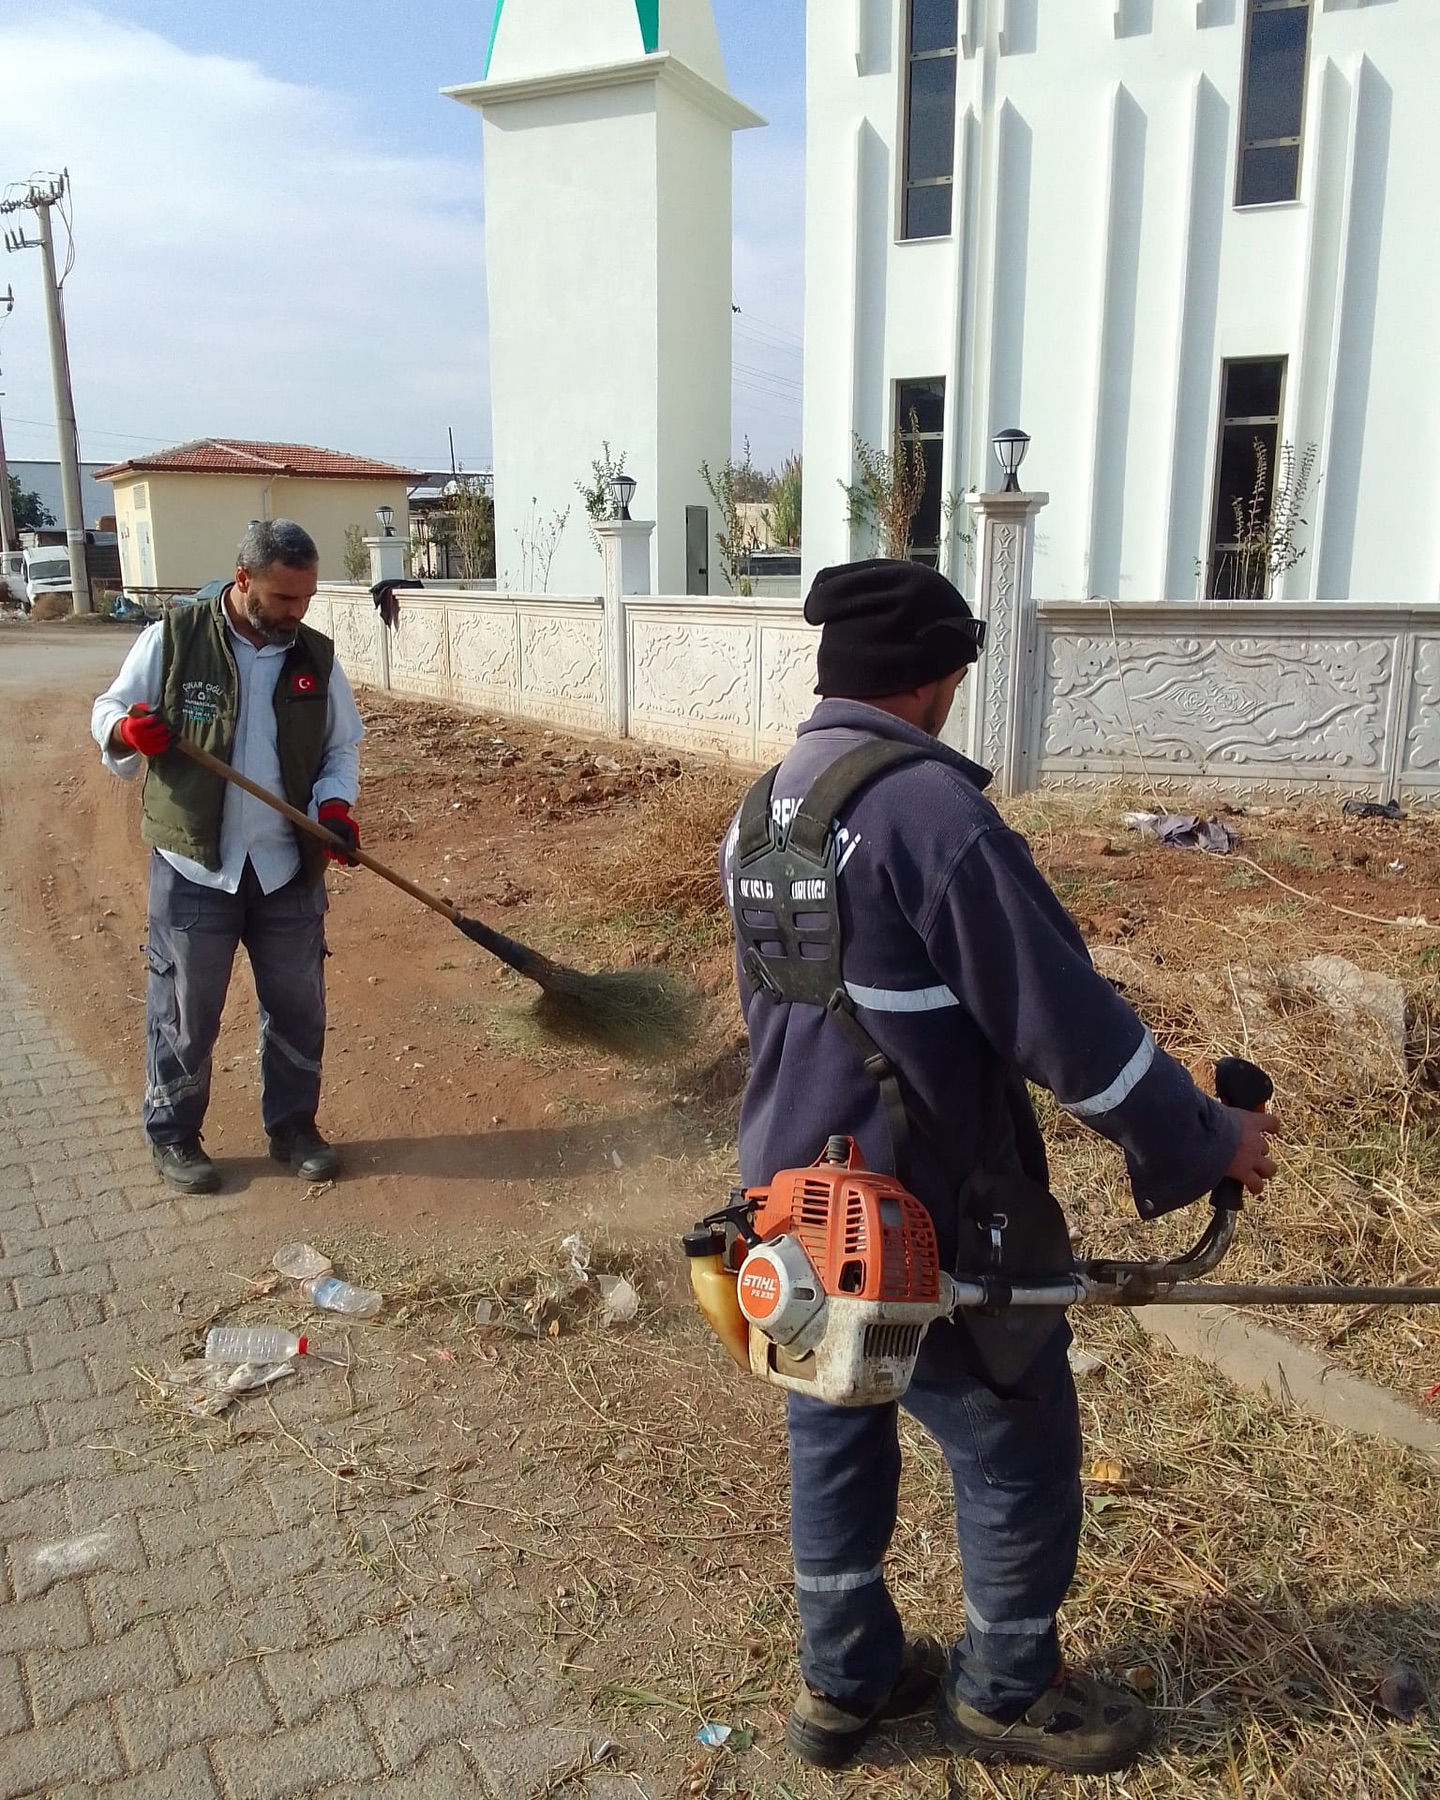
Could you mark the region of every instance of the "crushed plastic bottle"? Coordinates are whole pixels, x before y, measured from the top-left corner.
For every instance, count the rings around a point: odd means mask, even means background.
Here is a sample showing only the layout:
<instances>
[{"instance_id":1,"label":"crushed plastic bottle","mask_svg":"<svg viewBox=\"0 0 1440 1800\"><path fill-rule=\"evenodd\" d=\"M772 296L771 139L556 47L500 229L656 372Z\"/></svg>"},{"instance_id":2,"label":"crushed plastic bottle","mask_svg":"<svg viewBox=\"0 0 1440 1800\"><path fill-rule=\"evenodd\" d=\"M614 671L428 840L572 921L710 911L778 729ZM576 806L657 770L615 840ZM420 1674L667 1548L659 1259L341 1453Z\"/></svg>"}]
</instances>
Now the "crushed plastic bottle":
<instances>
[{"instance_id":1,"label":"crushed plastic bottle","mask_svg":"<svg viewBox=\"0 0 1440 1800\"><path fill-rule=\"evenodd\" d=\"M317 1308L360 1318L370 1318L378 1314L383 1303L383 1295L377 1291L360 1288L331 1275L321 1275L300 1283L300 1290Z\"/></svg>"},{"instance_id":2,"label":"crushed plastic bottle","mask_svg":"<svg viewBox=\"0 0 1440 1800\"><path fill-rule=\"evenodd\" d=\"M211 1329L206 1337L205 1358L207 1362L239 1365L248 1363L271 1364L282 1363L295 1356L308 1354L309 1338L274 1326L258 1325L254 1326L218 1326Z\"/></svg>"}]
</instances>

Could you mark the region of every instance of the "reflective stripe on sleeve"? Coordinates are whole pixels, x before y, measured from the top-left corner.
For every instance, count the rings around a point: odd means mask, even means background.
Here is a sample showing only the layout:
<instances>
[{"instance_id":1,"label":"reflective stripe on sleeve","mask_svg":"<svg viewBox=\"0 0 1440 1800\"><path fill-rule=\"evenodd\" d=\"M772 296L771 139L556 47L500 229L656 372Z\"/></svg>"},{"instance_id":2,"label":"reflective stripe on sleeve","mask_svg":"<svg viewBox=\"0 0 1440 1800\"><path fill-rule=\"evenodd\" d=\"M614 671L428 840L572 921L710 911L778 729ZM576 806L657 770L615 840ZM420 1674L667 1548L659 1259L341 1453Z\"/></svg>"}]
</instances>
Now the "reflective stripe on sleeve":
<instances>
[{"instance_id":1,"label":"reflective stripe on sleeve","mask_svg":"<svg viewBox=\"0 0 1440 1800\"><path fill-rule=\"evenodd\" d=\"M857 1005L875 1011L895 1013L925 1012L960 1006L959 998L945 985L919 989L896 989L872 987L846 982L846 992Z\"/></svg>"},{"instance_id":2,"label":"reflective stripe on sleeve","mask_svg":"<svg viewBox=\"0 0 1440 1800\"><path fill-rule=\"evenodd\" d=\"M1133 1090L1150 1068L1155 1056L1157 1047L1152 1032L1147 1028L1138 1047L1111 1083L1102 1091L1088 1098L1072 1102L1062 1102L1064 1110L1079 1118L1088 1118L1104 1114L1119 1106Z\"/></svg>"}]
</instances>

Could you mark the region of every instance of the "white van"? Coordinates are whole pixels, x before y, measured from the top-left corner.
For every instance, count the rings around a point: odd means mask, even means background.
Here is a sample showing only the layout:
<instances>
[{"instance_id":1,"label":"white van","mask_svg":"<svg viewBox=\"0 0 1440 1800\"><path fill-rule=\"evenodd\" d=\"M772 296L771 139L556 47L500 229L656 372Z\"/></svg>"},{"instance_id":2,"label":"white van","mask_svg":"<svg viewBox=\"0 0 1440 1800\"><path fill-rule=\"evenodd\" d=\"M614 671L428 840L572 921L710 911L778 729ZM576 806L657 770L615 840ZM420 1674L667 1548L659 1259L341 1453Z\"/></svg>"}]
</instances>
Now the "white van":
<instances>
[{"instance_id":1,"label":"white van","mask_svg":"<svg viewBox=\"0 0 1440 1800\"><path fill-rule=\"evenodd\" d=\"M24 551L23 576L27 610L44 593L69 593L73 590L68 544L37 546Z\"/></svg>"}]
</instances>

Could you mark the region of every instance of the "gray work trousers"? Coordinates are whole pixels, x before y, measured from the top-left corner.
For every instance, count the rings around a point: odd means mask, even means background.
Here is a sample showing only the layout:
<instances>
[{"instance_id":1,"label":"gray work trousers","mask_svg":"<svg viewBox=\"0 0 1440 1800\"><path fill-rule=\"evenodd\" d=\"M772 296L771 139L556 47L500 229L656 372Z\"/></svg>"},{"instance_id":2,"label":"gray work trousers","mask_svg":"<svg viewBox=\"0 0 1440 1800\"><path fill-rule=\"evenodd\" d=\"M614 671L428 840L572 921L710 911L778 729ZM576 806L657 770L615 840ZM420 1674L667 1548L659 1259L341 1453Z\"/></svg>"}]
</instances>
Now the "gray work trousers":
<instances>
[{"instance_id":1,"label":"gray work trousers","mask_svg":"<svg viewBox=\"0 0 1440 1800\"><path fill-rule=\"evenodd\" d=\"M147 1136L158 1145L183 1142L200 1131L208 1107L214 1049L238 944L245 944L259 1001L262 1122L272 1136L314 1120L319 1100L326 1019L324 978L326 889L323 880L312 885L301 875L267 895L247 861L238 890L231 894L186 880L157 852L152 854L149 893L146 1086L142 1118Z\"/></svg>"}]
</instances>

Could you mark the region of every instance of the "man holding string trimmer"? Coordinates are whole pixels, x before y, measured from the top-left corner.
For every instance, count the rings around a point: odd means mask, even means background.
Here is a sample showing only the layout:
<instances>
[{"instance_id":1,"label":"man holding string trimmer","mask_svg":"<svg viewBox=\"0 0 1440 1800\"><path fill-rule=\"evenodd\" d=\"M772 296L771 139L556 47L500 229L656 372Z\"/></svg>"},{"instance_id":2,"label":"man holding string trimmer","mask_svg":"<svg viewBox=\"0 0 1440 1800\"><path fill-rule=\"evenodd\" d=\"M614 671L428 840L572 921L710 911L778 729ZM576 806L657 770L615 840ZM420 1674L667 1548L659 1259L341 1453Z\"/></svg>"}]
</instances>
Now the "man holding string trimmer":
<instances>
[{"instance_id":1,"label":"man holding string trimmer","mask_svg":"<svg viewBox=\"0 0 1440 1800\"><path fill-rule=\"evenodd\" d=\"M807 1169L835 1133L854 1140L868 1168L896 1174L933 1220L940 1266L995 1282L1072 1276L1075 1264L1064 1217L1049 1191L1045 1152L1025 1081L1049 1088L1067 1111L1122 1147L1140 1213L1155 1218L1230 1179L1257 1193L1276 1169L1267 1143L1275 1121L1220 1105L1201 1092L1091 963L1083 940L1017 836L983 795L989 774L937 740L986 631L945 577L912 561L874 560L820 570L806 599L805 618L819 627L817 705L784 761L751 791L723 850L753 1072L742 1103L738 1156L744 1189L761 1189L781 1171ZM859 1751L875 1726L934 1707L946 1742L972 1757L1033 1760L1074 1774L1123 1768L1149 1741L1150 1721L1140 1697L1063 1663L1055 1618L1074 1575L1082 1514L1079 1417L1062 1309L999 1304L929 1325L903 1403L939 1444L954 1474L966 1627L946 1659L929 1640L907 1641L883 1569L896 1517L901 1466L895 1402L842 1406L794 1390L788 1396L793 1574L801 1629L801 1683L785 1741L806 1762L834 1768ZM800 853L796 842L822 845L817 880Z\"/></svg>"},{"instance_id":2,"label":"man holding string trimmer","mask_svg":"<svg viewBox=\"0 0 1440 1800\"><path fill-rule=\"evenodd\" d=\"M143 1121L159 1176L180 1193L213 1192L220 1175L202 1147L201 1130L209 1100L212 1055L238 943L246 944L260 1008L262 1114L272 1156L308 1182L338 1174L340 1159L316 1128L325 1028L325 862L348 860L173 748L177 732L291 802L353 851L360 837L350 811L358 795L360 716L331 640L302 622L318 585L318 551L309 533L291 520L252 521L239 547L234 582L209 603L177 606L141 634L111 687L94 704L91 727L107 769L128 780L143 766L142 837L152 848L148 912L147 1059Z\"/></svg>"}]
</instances>

